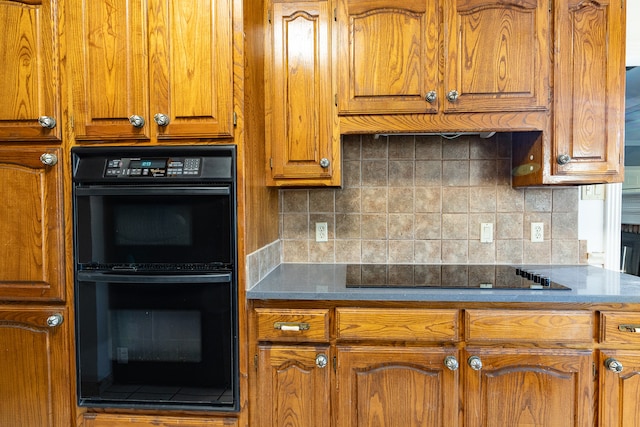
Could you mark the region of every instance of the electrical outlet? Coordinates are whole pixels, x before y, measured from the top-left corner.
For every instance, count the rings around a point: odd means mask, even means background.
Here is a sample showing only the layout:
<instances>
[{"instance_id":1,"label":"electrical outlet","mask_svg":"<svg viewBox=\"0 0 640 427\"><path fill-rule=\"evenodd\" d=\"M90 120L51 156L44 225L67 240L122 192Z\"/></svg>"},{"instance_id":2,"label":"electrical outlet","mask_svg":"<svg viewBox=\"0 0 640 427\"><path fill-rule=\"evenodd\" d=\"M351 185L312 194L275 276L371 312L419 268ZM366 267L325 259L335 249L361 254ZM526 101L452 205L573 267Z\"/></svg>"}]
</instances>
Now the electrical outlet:
<instances>
[{"instance_id":1,"label":"electrical outlet","mask_svg":"<svg viewBox=\"0 0 640 427\"><path fill-rule=\"evenodd\" d=\"M531 225L531 242L543 242L544 240L544 223L540 222L532 222Z\"/></svg>"},{"instance_id":2,"label":"electrical outlet","mask_svg":"<svg viewBox=\"0 0 640 427\"><path fill-rule=\"evenodd\" d=\"M317 223L315 224L316 228L316 242L327 242L328 240L328 226L326 222L320 222L322 223Z\"/></svg>"}]
</instances>

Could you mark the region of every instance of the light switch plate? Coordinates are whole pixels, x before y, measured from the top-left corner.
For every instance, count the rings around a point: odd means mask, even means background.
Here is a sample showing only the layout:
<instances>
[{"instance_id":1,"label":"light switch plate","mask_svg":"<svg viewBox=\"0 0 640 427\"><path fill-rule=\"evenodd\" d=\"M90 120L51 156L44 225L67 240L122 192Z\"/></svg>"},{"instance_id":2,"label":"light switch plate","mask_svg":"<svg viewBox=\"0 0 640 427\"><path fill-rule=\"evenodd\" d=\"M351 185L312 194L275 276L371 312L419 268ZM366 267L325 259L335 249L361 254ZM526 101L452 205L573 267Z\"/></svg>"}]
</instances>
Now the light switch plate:
<instances>
[{"instance_id":1,"label":"light switch plate","mask_svg":"<svg viewBox=\"0 0 640 427\"><path fill-rule=\"evenodd\" d=\"M492 243L493 241L493 223L481 223L480 238L481 243Z\"/></svg>"}]
</instances>

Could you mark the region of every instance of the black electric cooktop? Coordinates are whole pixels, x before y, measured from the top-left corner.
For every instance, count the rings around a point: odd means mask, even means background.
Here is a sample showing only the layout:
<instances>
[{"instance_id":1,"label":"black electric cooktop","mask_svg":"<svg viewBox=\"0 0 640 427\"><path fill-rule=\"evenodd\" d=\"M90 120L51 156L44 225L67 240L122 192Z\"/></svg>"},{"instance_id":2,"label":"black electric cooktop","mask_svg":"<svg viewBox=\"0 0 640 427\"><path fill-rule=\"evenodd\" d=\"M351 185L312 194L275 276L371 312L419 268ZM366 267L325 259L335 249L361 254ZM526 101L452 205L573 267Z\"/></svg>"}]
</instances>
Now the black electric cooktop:
<instances>
[{"instance_id":1,"label":"black electric cooktop","mask_svg":"<svg viewBox=\"0 0 640 427\"><path fill-rule=\"evenodd\" d=\"M373 288L429 288L452 289L494 289L513 290L517 289L530 290L570 290L570 288L555 282L531 269L510 265L433 265L373 264L349 264L347 268L346 287Z\"/></svg>"}]
</instances>

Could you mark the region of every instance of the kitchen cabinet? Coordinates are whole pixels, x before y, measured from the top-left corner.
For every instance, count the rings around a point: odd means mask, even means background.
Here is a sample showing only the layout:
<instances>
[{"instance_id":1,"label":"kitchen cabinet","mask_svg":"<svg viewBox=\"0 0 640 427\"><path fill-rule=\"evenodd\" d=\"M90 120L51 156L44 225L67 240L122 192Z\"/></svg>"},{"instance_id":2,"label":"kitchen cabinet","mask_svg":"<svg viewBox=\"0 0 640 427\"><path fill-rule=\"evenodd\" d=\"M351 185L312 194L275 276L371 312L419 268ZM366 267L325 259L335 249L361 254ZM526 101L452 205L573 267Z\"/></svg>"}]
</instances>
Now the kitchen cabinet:
<instances>
[{"instance_id":1,"label":"kitchen cabinet","mask_svg":"<svg viewBox=\"0 0 640 427\"><path fill-rule=\"evenodd\" d=\"M539 0L514 1L456 0L441 0L437 2L421 0L384 1L338 0L338 41L339 110L341 114L387 114L408 113L427 114L469 112L548 110L550 94L549 83L550 69L549 45L551 22L547 1ZM461 120L459 130L472 125Z\"/></svg>"},{"instance_id":2,"label":"kitchen cabinet","mask_svg":"<svg viewBox=\"0 0 640 427\"><path fill-rule=\"evenodd\" d=\"M65 301L65 247L64 243L62 150L58 147L12 146L1 146L0 151L0 180L3 184L1 194L3 202L0 208L0 233L2 240L0 247L0 259L6 260L0 270L0 301Z\"/></svg>"},{"instance_id":3,"label":"kitchen cabinet","mask_svg":"<svg viewBox=\"0 0 640 427\"><path fill-rule=\"evenodd\" d=\"M374 302L372 307L361 301L355 308L347 301L308 303L254 301L250 324L256 338L252 344L256 354L257 411L253 416L259 426L285 425L295 415L299 416L290 425L305 425L301 420L318 410L309 396L320 398L325 411L316 425L326 426L328 412L336 427L352 427L364 425L453 426L505 426L524 425L588 427L594 425L596 404L594 366L594 312L588 310L501 308L475 308L457 304L435 308L409 303L403 304ZM320 372L314 362L320 354L335 358L334 373ZM633 388L628 399L637 397Z\"/></svg>"},{"instance_id":4,"label":"kitchen cabinet","mask_svg":"<svg viewBox=\"0 0 640 427\"><path fill-rule=\"evenodd\" d=\"M513 179L514 186L549 184L580 184L604 182L621 182L623 178L624 133L625 57L625 8L623 0L608 0L601 2L586 2L575 0L553 1L554 31L554 87L552 121L549 131L545 133L514 135L513 161L515 173Z\"/></svg>"},{"instance_id":5,"label":"kitchen cabinet","mask_svg":"<svg viewBox=\"0 0 640 427\"><path fill-rule=\"evenodd\" d=\"M599 426L603 427L618 426L637 426L640 407L638 396L640 392L640 333L640 313L628 311L616 312L603 310L600 314L600 333L599 340L602 347L599 353L598 367L599 377L599 399L600 405Z\"/></svg>"},{"instance_id":6,"label":"kitchen cabinet","mask_svg":"<svg viewBox=\"0 0 640 427\"><path fill-rule=\"evenodd\" d=\"M0 383L0 426L58 427L71 425L71 389L69 359L68 315L65 308L43 308L0 305Z\"/></svg>"},{"instance_id":7,"label":"kitchen cabinet","mask_svg":"<svg viewBox=\"0 0 640 427\"><path fill-rule=\"evenodd\" d=\"M61 53L60 38L60 18L63 8L63 0L45 0L39 1L16 0L0 2L0 20L5 28L0 36L0 76L2 76L2 97L0 101L0 141L60 141L62 136L60 72Z\"/></svg>"},{"instance_id":8,"label":"kitchen cabinet","mask_svg":"<svg viewBox=\"0 0 640 427\"><path fill-rule=\"evenodd\" d=\"M329 311L320 309L256 309L258 346L256 358L257 378L257 393L259 397L255 403L256 410L254 420L258 426L331 427L331 400L332 355L329 345Z\"/></svg>"},{"instance_id":9,"label":"kitchen cabinet","mask_svg":"<svg viewBox=\"0 0 640 427\"><path fill-rule=\"evenodd\" d=\"M336 106L333 99L332 40L333 9L329 0L292 2L275 0L268 5L268 30L265 38L266 124L267 154L267 184L277 186L297 186L304 185L335 186L341 183L339 140Z\"/></svg>"},{"instance_id":10,"label":"kitchen cabinet","mask_svg":"<svg viewBox=\"0 0 640 427\"><path fill-rule=\"evenodd\" d=\"M123 139L155 142L176 139L233 137L233 84L231 0L202 0L186 2L169 2L158 0L128 0L116 3L104 0L79 0L70 3L68 10L67 27L73 103L72 120L76 141L94 141Z\"/></svg>"}]
</instances>

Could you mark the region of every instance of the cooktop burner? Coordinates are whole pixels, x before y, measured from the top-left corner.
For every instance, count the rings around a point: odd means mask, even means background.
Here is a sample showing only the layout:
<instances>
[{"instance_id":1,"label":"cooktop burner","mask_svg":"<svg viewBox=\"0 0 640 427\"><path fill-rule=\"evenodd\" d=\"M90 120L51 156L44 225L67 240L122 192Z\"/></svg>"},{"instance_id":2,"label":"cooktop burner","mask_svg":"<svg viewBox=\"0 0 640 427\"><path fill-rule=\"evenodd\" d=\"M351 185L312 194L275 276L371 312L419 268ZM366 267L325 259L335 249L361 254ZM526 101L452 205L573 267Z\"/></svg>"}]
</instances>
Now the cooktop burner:
<instances>
[{"instance_id":1,"label":"cooktop burner","mask_svg":"<svg viewBox=\"0 0 640 427\"><path fill-rule=\"evenodd\" d=\"M349 264L347 268L346 287L375 288L430 288L453 289L497 289L512 290L516 289L535 290L570 290L570 288L552 281L548 278L531 270L511 265L413 265L391 264L387 265L371 264Z\"/></svg>"}]
</instances>

